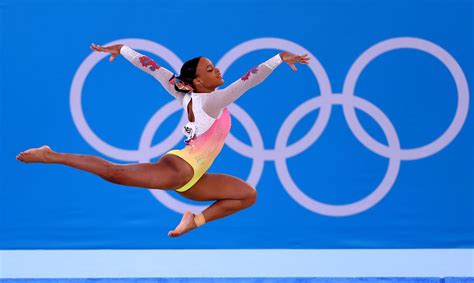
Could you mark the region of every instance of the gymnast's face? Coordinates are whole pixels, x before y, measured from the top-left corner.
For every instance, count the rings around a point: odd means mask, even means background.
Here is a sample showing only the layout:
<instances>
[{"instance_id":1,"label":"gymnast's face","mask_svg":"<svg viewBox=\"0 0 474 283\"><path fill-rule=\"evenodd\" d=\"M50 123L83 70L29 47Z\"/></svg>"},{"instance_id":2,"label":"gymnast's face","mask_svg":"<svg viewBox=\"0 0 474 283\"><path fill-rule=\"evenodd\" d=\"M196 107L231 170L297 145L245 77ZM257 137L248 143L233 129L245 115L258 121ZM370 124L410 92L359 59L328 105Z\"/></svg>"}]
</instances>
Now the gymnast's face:
<instances>
[{"instance_id":1,"label":"gymnast's face","mask_svg":"<svg viewBox=\"0 0 474 283\"><path fill-rule=\"evenodd\" d=\"M194 87L195 85L196 90L203 92L211 92L216 88L224 83L219 69L215 67L211 61L205 57L201 57L198 64L196 71L196 77L193 81Z\"/></svg>"}]
</instances>

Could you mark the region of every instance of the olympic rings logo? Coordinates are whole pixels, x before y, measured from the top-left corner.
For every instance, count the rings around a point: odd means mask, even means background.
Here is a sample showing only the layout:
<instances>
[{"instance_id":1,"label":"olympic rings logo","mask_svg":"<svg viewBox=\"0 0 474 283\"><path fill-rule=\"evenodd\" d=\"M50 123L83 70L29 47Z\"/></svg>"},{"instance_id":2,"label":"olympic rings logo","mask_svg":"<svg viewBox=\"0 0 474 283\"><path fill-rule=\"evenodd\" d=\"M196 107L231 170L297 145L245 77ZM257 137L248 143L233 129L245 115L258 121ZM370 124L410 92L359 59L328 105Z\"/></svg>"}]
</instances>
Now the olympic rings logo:
<instances>
[{"instance_id":1,"label":"olympic rings logo","mask_svg":"<svg viewBox=\"0 0 474 283\"><path fill-rule=\"evenodd\" d=\"M217 64L223 74L235 60L248 53L262 49L277 49L299 54L308 53L312 59L308 66L316 78L320 88L320 95L305 101L289 114L283 123L277 135L274 149L265 149L259 129L249 114L235 103L229 106L229 110L241 123L249 134L251 142L250 146L240 141L230 133L226 143L231 149L253 160L247 181L255 187L259 181L262 174L265 161L274 161L278 176L284 188L295 201L312 212L328 216L349 216L365 211L378 203L391 189L397 177L401 161L421 159L435 154L451 143L460 131L467 116L469 104L469 92L466 77L456 60L444 49L430 41L411 37L402 37L389 39L378 43L363 52L351 67L344 81L342 93L333 93L326 71L316 57L303 47L288 40L275 38L260 38L245 42L231 49ZM357 80L367 65L377 57L389 51L406 48L419 50L434 56L446 66L455 81L458 98L455 116L449 126L442 135L430 143L420 147L407 149L401 147L396 130L391 122L380 109L365 99L354 95ZM363 145L373 152L389 159L387 171L381 183L367 196L353 203L340 205L333 205L320 202L309 197L295 184L287 168L286 159L301 153L310 147L320 136L328 123L333 105L341 105L350 130ZM103 53L92 53L81 64L74 77L70 92L70 106L73 120L82 137L95 149L103 154L112 158L125 161L148 162L153 158L160 156L180 143L183 137L179 127L159 144L152 145L153 136L164 120L177 111L181 110L181 106L175 101L169 102L156 112L147 123L141 136L137 150L126 150L115 147L100 139L87 124L82 108L82 91L85 80L90 72L99 61L107 55ZM122 43L136 49L148 51L166 60L174 70L179 70L183 63L172 51L157 43L142 39L119 39L106 45ZM203 210L204 206L187 204L176 199L166 192L158 190L149 190L153 195L168 208L179 213L189 210L196 212ZM381 144L367 133L361 125L355 113L356 108L368 114L378 123L386 137L388 145ZM288 146L289 136L297 123L309 113L319 108L319 114L314 124L307 134L298 141ZM184 112L179 125L187 121Z\"/></svg>"}]
</instances>

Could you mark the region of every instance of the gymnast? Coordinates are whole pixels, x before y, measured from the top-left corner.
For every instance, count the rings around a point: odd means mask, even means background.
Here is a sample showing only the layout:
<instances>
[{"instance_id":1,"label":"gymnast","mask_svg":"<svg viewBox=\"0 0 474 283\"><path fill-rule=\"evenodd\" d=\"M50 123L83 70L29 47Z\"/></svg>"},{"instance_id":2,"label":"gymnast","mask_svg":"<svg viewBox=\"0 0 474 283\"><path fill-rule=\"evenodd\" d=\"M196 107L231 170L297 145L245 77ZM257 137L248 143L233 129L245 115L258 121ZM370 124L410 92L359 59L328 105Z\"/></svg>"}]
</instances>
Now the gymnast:
<instances>
[{"instance_id":1,"label":"gymnast","mask_svg":"<svg viewBox=\"0 0 474 283\"><path fill-rule=\"evenodd\" d=\"M293 71L297 70L295 63L308 64L309 58L307 54L295 55L288 52L281 52L248 72L242 77L223 89L216 89L224 83L220 72L208 58L197 57L184 63L178 76L158 64L150 58L122 44L105 47L93 43L90 47L93 51L110 53L110 63L120 54L135 66L154 77L182 106L188 118L188 122L182 128L186 144L184 148L172 150L166 153L155 163L125 164L115 164L96 156L55 152L48 146L30 149L20 153L16 158L25 163L38 163L61 164L92 173L112 183L149 189L174 190L184 197L196 201L214 201L214 203L196 215L187 210L176 228L168 232L168 236L175 237L182 235L206 223L222 218L249 207L256 202L257 192L251 185L236 177L225 174L206 173L220 152L231 127L231 117L227 107L247 91L261 82L282 62L287 63Z\"/></svg>"}]
</instances>

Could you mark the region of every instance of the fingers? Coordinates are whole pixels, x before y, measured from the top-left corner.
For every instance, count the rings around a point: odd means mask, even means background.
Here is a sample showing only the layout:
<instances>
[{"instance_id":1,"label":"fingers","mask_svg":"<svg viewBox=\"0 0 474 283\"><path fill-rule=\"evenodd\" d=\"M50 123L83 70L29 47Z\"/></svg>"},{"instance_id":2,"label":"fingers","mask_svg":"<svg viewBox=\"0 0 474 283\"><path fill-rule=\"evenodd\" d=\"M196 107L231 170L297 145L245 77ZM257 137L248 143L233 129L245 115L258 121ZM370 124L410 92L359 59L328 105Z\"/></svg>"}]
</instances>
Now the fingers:
<instances>
[{"instance_id":1,"label":"fingers","mask_svg":"<svg viewBox=\"0 0 474 283\"><path fill-rule=\"evenodd\" d=\"M95 51L99 51L97 52L103 51L103 48L100 46L93 43L90 45L90 48Z\"/></svg>"},{"instance_id":2,"label":"fingers","mask_svg":"<svg viewBox=\"0 0 474 283\"><path fill-rule=\"evenodd\" d=\"M312 59L307 55L309 54L303 54L305 55L300 55L296 56L297 62L301 63L302 64L308 64L310 59Z\"/></svg>"},{"instance_id":3,"label":"fingers","mask_svg":"<svg viewBox=\"0 0 474 283\"><path fill-rule=\"evenodd\" d=\"M310 59L312 59L307 55L309 54L298 55L294 55L292 54L286 61L289 63L295 63L308 64Z\"/></svg>"},{"instance_id":4,"label":"fingers","mask_svg":"<svg viewBox=\"0 0 474 283\"><path fill-rule=\"evenodd\" d=\"M297 70L296 66L294 64L290 64L291 69L296 72Z\"/></svg>"},{"instance_id":5,"label":"fingers","mask_svg":"<svg viewBox=\"0 0 474 283\"><path fill-rule=\"evenodd\" d=\"M99 45L97 45L94 43L93 42L90 46L91 49L95 51L102 52L108 52L108 50L107 50L103 47Z\"/></svg>"},{"instance_id":6,"label":"fingers","mask_svg":"<svg viewBox=\"0 0 474 283\"><path fill-rule=\"evenodd\" d=\"M309 58L308 54L303 54L305 55L300 55L298 56L300 61L306 61L310 60L310 56Z\"/></svg>"},{"instance_id":7,"label":"fingers","mask_svg":"<svg viewBox=\"0 0 474 283\"><path fill-rule=\"evenodd\" d=\"M107 47L103 47L94 43L93 42L90 46L91 49L98 52L105 52L113 54L109 57L109 61L112 62L115 60L115 59L119 54L113 51L115 50L112 49Z\"/></svg>"},{"instance_id":8,"label":"fingers","mask_svg":"<svg viewBox=\"0 0 474 283\"><path fill-rule=\"evenodd\" d=\"M308 64L310 59L305 59L307 60L300 60L299 63L304 64Z\"/></svg>"}]
</instances>

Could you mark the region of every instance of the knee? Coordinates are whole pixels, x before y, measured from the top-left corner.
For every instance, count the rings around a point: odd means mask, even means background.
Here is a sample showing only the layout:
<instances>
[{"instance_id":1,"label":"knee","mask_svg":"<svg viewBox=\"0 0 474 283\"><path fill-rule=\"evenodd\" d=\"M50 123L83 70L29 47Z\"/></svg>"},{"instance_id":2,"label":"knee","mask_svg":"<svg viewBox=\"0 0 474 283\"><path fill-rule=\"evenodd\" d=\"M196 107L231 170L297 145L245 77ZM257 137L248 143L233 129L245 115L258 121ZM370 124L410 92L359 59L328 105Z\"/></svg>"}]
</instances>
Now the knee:
<instances>
[{"instance_id":1,"label":"knee","mask_svg":"<svg viewBox=\"0 0 474 283\"><path fill-rule=\"evenodd\" d=\"M244 208L247 208L251 206L256 203L257 197L257 192L256 190L252 188L252 189L247 192L249 193L246 193L246 197L243 200L243 204Z\"/></svg>"}]
</instances>

